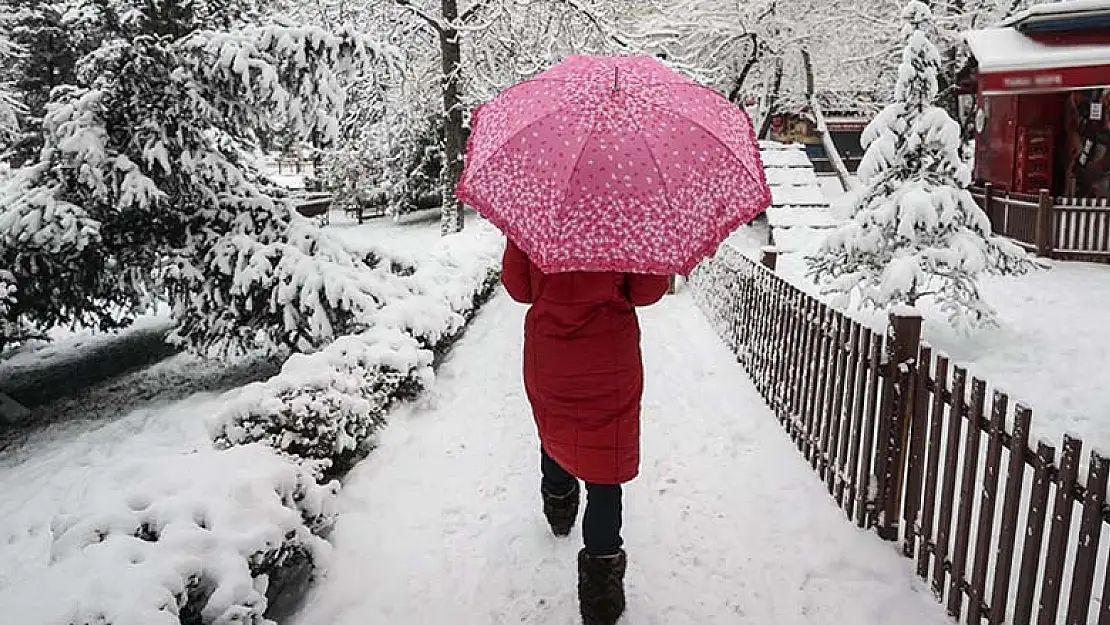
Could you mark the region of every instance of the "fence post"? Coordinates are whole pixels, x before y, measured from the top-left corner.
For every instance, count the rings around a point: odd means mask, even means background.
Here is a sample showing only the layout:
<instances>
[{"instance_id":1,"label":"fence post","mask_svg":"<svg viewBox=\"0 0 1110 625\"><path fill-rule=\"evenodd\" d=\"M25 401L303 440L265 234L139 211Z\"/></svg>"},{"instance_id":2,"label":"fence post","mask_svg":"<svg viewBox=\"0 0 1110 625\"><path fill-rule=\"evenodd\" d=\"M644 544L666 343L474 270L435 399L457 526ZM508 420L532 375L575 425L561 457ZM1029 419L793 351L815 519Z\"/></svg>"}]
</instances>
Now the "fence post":
<instances>
[{"instance_id":1,"label":"fence post","mask_svg":"<svg viewBox=\"0 0 1110 625\"><path fill-rule=\"evenodd\" d=\"M777 260L779 253L778 248L773 246L765 246L761 248L761 256L760 263L772 271L775 271L777 267Z\"/></svg>"},{"instance_id":2,"label":"fence post","mask_svg":"<svg viewBox=\"0 0 1110 625\"><path fill-rule=\"evenodd\" d=\"M992 205L994 193L993 183L987 181L984 185L984 194L983 209L987 216L992 228L992 232L997 234L1000 233Z\"/></svg>"},{"instance_id":3,"label":"fence post","mask_svg":"<svg viewBox=\"0 0 1110 625\"><path fill-rule=\"evenodd\" d=\"M1037 253L1040 257L1050 258L1053 253L1053 233L1054 225L1053 221L1054 199L1048 189L1041 189L1039 195L1036 228L1035 232Z\"/></svg>"},{"instance_id":4,"label":"fence post","mask_svg":"<svg viewBox=\"0 0 1110 625\"><path fill-rule=\"evenodd\" d=\"M907 467L909 425L915 417L914 382L921 337L922 316L912 308L900 307L890 313L885 355L887 359L883 387L883 402L880 417L876 458L878 533L883 540L896 541L899 535L900 505Z\"/></svg>"}]
</instances>

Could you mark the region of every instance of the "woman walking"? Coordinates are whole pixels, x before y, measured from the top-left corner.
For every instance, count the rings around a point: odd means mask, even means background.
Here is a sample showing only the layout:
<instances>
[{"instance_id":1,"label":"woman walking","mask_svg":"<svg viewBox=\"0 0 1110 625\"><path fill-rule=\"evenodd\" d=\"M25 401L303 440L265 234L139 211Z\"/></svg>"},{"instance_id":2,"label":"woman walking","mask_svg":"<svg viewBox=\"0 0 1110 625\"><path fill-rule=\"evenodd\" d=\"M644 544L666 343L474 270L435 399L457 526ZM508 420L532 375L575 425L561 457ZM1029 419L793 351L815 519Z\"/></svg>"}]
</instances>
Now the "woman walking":
<instances>
[{"instance_id":1,"label":"woman walking","mask_svg":"<svg viewBox=\"0 0 1110 625\"><path fill-rule=\"evenodd\" d=\"M587 501L582 526L584 547L578 556L578 592L584 625L613 625L626 608L623 581L627 558L621 541L621 486L638 475L642 367L636 307L653 304L666 293L670 275L687 275L734 230L765 210L771 202L750 117L719 94L672 71L650 57L572 56L532 79L513 86L473 112L465 165L457 191L458 199L475 209L506 234L508 241L503 261L503 284L514 299L531 305L525 324L524 382L539 433L542 509L555 535L567 536L576 522L583 481Z\"/></svg>"},{"instance_id":2,"label":"woman walking","mask_svg":"<svg viewBox=\"0 0 1110 625\"><path fill-rule=\"evenodd\" d=\"M504 254L502 280L511 298L531 306L525 322L524 381L541 441L540 457L542 509L555 536L567 536L576 522L580 498L579 479L586 483L587 501L582 530L584 545L578 556L578 592L581 616L585 625L611 625L625 611L623 580L627 561L620 532L622 523L622 485L638 474L641 396L643 384L640 332L635 307L652 305L663 297L670 283L666 276L601 272L573 272L547 275L540 271L514 243L509 243Z\"/></svg>"}]
</instances>

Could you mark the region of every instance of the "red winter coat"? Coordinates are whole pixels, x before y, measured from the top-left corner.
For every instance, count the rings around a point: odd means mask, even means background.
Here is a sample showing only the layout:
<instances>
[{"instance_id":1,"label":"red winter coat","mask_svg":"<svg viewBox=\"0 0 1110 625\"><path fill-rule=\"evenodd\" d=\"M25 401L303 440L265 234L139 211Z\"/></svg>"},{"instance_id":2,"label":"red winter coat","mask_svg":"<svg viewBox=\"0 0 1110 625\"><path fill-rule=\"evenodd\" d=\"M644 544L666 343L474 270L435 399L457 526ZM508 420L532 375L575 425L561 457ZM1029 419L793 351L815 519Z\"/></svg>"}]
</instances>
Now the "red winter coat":
<instances>
[{"instance_id":1,"label":"red winter coat","mask_svg":"<svg viewBox=\"0 0 1110 625\"><path fill-rule=\"evenodd\" d=\"M635 307L653 304L664 296L670 283L666 276L608 273L569 273L544 275L517 246L509 242L504 255L502 280L508 292L517 302L532 304L525 322L524 381L544 450L559 464L576 477L590 483L619 484L632 480L638 474L640 417L643 377L639 327Z\"/></svg>"}]
</instances>

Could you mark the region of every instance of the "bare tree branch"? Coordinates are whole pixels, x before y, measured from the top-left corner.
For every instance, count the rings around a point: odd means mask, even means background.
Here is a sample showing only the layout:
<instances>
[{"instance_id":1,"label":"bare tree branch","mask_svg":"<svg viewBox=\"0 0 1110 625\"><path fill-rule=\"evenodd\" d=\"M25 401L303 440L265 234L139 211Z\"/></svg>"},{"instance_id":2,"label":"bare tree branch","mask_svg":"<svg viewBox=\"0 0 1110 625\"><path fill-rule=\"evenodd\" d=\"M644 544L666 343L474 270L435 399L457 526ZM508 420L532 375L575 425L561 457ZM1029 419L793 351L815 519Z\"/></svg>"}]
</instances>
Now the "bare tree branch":
<instances>
[{"instance_id":1,"label":"bare tree branch","mask_svg":"<svg viewBox=\"0 0 1110 625\"><path fill-rule=\"evenodd\" d=\"M480 11L491 4L492 0L480 0L472 5L460 15L457 21L461 24L465 24Z\"/></svg>"},{"instance_id":2,"label":"bare tree branch","mask_svg":"<svg viewBox=\"0 0 1110 625\"><path fill-rule=\"evenodd\" d=\"M436 31L441 34L446 30L442 22L438 19L426 13L412 4L410 0L394 0L398 5L411 12L423 20Z\"/></svg>"},{"instance_id":3,"label":"bare tree branch","mask_svg":"<svg viewBox=\"0 0 1110 625\"><path fill-rule=\"evenodd\" d=\"M577 0L554 0L569 7L592 23L597 30L603 33L610 39L618 45L625 48L631 47L627 41L612 31L597 15L583 7Z\"/></svg>"}]
</instances>

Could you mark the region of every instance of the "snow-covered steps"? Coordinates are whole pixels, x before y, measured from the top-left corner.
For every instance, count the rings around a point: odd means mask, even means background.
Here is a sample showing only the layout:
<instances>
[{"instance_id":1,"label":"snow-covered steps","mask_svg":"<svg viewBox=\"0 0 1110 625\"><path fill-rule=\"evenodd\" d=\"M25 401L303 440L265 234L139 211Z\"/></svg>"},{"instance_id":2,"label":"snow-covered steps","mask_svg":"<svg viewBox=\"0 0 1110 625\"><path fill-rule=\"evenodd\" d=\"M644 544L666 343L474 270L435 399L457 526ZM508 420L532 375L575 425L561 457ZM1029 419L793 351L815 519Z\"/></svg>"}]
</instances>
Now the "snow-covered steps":
<instances>
[{"instance_id":1,"label":"snow-covered steps","mask_svg":"<svg viewBox=\"0 0 1110 625\"><path fill-rule=\"evenodd\" d=\"M946 616L895 550L846 522L734 359L686 294L681 294L643 311L646 387L643 418L642 474L626 487L624 533L629 556L627 625L754 624L948 625ZM582 542L578 528L567 540L552 537L540 513L538 442L521 378L521 336L525 309L500 296L485 308L440 373L440 384L426 405L396 419L382 433L379 449L349 475L342 492L330 566L303 613L288 625L380 625L398 623L503 623L561 625L577 623L575 555Z\"/></svg>"},{"instance_id":2,"label":"snow-covered steps","mask_svg":"<svg viewBox=\"0 0 1110 625\"><path fill-rule=\"evenodd\" d=\"M770 233L769 243L775 245L783 252L808 251L823 234L819 231L837 226L837 221L830 209L829 199L816 172L803 147L797 144L786 144L768 141L760 141L760 148L767 179L772 195L772 204L766 212Z\"/></svg>"},{"instance_id":3,"label":"snow-covered steps","mask_svg":"<svg viewBox=\"0 0 1110 625\"><path fill-rule=\"evenodd\" d=\"M829 204L821 187L820 181L803 147L797 144L786 144L762 140L759 145L768 185L772 194L772 208L792 207L799 208L828 208Z\"/></svg>"}]
</instances>

